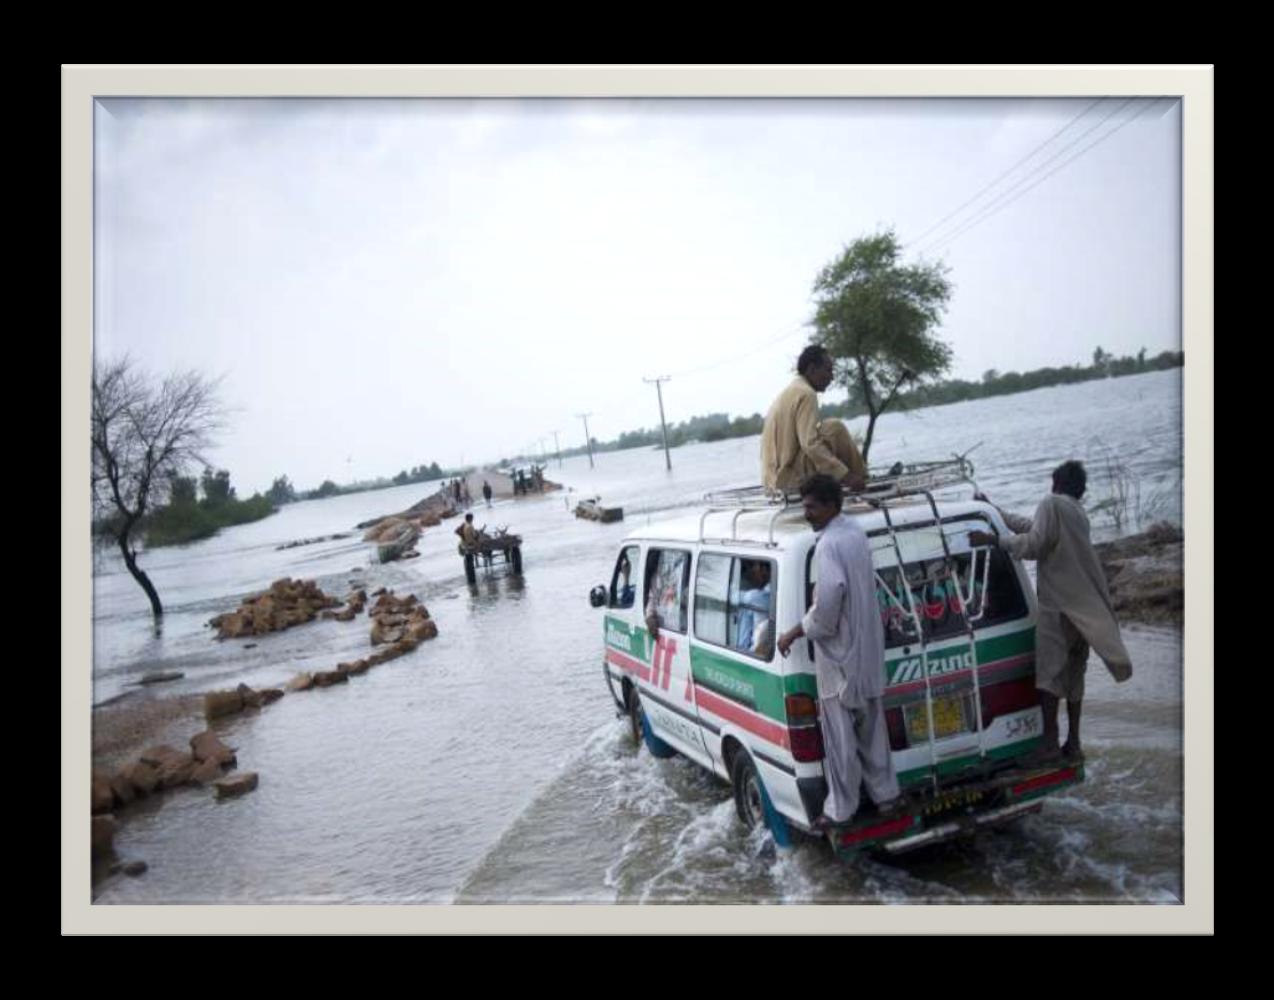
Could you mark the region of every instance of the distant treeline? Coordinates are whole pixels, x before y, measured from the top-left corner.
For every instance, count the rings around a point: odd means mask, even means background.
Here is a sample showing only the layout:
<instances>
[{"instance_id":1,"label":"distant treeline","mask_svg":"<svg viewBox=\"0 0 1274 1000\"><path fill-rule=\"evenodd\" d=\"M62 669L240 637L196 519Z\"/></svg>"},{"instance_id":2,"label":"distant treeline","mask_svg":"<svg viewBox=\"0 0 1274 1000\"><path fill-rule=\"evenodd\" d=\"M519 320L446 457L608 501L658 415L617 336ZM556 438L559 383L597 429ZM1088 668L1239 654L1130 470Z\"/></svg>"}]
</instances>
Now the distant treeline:
<instances>
[{"instance_id":1,"label":"distant treeline","mask_svg":"<svg viewBox=\"0 0 1274 1000\"><path fill-rule=\"evenodd\" d=\"M226 470L215 471L206 467L201 478L176 476L169 479L169 503L146 514L139 525L148 548L187 543L212 536L221 528L259 520L275 512L276 506L268 496L258 493L246 500L239 500L230 482L230 473ZM111 519L105 519L94 523L95 534L102 535L112 529ZM202 486L203 497L198 495Z\"/></svg>"},{"instance_id":2,"label":"distant treeline","mask_svg":"<svg viewBox=\"0 0 1274 1000\"><path fill-rule=\"evenodd\" d=\"M1144 349L1135 356L1117 358L1098 347L1094 353L1093 364L1088 366L1047 367L1021 373L1013 371L1002 373L992 368L983 374L981 381L948 380L918 387L908 392L901 393L895 403L896 409L914 409L994 396L1012 394L1050 386L1069 384L1180 367L1184 365L1184 352L1165 351L1153 358L1147 358ZM866 414L866 407L851 397L847 402L820 407L822 415L847 419Z\"/></svg>"},{"instance_id":3,"label":"distant treeline","mask_svg":"<svg viewBox=\"0 0 1274 1000\"><path fill-rule=\"evenodd\" d=\"M1184 364L1184 352L1166 351L1150 359L1143 348L1137 355L1117 358L1098 347L1089 366L1047 367L1025 372L988 370L978 382L955 379L928 384L900 394L894 404L895 409L915 409L967 400L1022 392L1049 386L1074 383L1179 367ZM759 412L747 417L731 417L725 412L696 417L668 427L668 443L671 448L695 441L704 442L757 435L762 429L764 416ZM624 432L616 439L606 442L592 441L593 452L607 452L643 446L662 446L661 429L657 426L649 429ZM849 419L866 414L866 407L852 397L841 404L825 404L819 408L822 416ZM583 445L561 451L564 457L585 454L587 449ZM525 456L501 459L503 465L523 460Z\"/></svg>"},{"instance_id":4,"label":"distant treeline","mask_svg":"<svg viewBox=\"0 0 1274 1000\"><path fill-rule=\"evenodd\" d=\"M268 495L278 506L299 500L320 499L332 496L384 489L416 483L433 482L467 474L473 467L461 469L443 469L435 461L429 464L402 470L392 477L380 477L370 480L341 485L330 479L324 480L316 489L305 491L295 491L285 476L277 479Z\"/></svg>"}]
</instances>

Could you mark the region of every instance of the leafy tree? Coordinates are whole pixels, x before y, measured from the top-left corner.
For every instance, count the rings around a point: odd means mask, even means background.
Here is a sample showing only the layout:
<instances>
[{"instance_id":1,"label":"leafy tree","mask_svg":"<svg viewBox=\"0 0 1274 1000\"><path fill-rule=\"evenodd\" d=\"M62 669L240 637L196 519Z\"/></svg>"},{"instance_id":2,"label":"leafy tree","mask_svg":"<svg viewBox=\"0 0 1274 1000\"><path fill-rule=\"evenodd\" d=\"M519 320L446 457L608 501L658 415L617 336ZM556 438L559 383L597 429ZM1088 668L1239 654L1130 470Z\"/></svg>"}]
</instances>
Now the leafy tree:
<instances>
[{"instance_id":1,"label":"leafy tree","mask_svg":"<svg viewBox=\"0 0 1274 1000\"><path fill-rule=\"evenodd\" d=\"M210 467L205 467L201 480L206 504L210 506L221 506L234 499L235 493L230 484L230 474L228 470L221 470L215 471Z\"/></svg>"},{"instance_id":2,"label":"leafy tree","mask_svg":"<svg viewBox=\"0 0 1274 1000\"><path fill-rule=\"evenodd\" d=\"M169 495L170 503L174 505L191 505L195 503L197 498L197 483L194 477L189 477L174 474L170 476Z\"/></svg>"},{"instance_id":3,"label":"leafy tree","mask_svg":"<svg viewBox=\"0 0 1274 1000\"><path fill-rule=\"evenodd\" d=\"M267 495L268 500L274 505L279 506L296 501L296 492L286 475L275 479Z\"/></svg>"},{"instance_id":4,"label":"leafy tree","mask_svg":"<svg viewBox=\"0 0 1274 1000\"><path fill-rule=\"evenodd\" d=\"M914 386L939 376L951 368L951 348L932 333L946 307L952 288L941 263L906 265L900 261L900 246L892 230L856 240L818 274L813 287L815 296L814 339L828 350L836 363L836 377L869 415L862 451L865 460L868 456L877 419L893 402L904 385Z\"/></svg>"}]
</instances>

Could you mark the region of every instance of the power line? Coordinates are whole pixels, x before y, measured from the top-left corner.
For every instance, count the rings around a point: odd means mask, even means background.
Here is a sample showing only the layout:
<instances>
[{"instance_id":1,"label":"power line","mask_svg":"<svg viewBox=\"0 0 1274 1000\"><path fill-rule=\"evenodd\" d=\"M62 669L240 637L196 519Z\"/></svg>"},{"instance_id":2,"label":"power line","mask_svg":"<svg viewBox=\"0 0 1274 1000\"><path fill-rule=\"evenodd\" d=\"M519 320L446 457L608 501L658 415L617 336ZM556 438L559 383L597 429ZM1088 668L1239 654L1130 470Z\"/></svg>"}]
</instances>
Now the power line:
<instances>
[{"instance_id":1,"label":"power line","mask_svg":"<svg viewBox=\"0 0 1274 1000\"><path fill-rule=\"evenodd\" d=\"M995 201L984 207L981 214L976 216L951 233L931 245L929 249L931 253L946 247L961 235L1005 208L1026 194L1054 174L1136 119L1149 107L1156 103L1157 97L1141 108L1134 114L1103 134L1049 171L1036 179L1024 189L1009 197L1015 189L1031 177L1024 178L1022 182L1005 192ZM1134 98L1130 98L1104 119L1099 125L1104 123L1129 104Z\"/></svg>"},{"instance_id":2,"label":"power line","mask_svg":"<svg viewBox=\"0 0 1274 1000\"><path fill-rule=\"evenodd\" d=\"M1061 128L977 192L970 198L901 248L903 249L922 242L927 235L939 228L947 221L978 199L984 193L994 186L1050 143L1077 122L1104 99L1099 97Z\"/></svg>"},{"instance_id":3,"label":"power line","mask_svg":"<svg viewBox=\"0 0 1274 1000\"><path fill-rule=\"evenodd\" d=\"M801 328L789 330L777 337L767 341L750 350L740 354L732 354L720 360L697 368L675 373L671 377L685 378L711 371L724 365L739 361L752 356L798 334L803 333Z\"/></svg>"},{"instance_id":4,"label":"power line","mask_svg":"<svg viewBox=\"0 0 1274 1000\"><path fill-rule=\"evenodd\" d=\"M968 219L951 232L931 242L927 252L934 252L937 248L946 244L1008 203L1007 199L1024 184L1045 178L1055 171L1050 171L1040 176L1040 172L1059 157L1068 152L1084 139L1109 121L1136 98L1130 97L1125 101L1056 152L1048 159L1038 165ZM1059 165L1058 169L1076 157L1071 157ZM1080 151L1079 155L1096 142Z\"/></svg>"}]
</instances>

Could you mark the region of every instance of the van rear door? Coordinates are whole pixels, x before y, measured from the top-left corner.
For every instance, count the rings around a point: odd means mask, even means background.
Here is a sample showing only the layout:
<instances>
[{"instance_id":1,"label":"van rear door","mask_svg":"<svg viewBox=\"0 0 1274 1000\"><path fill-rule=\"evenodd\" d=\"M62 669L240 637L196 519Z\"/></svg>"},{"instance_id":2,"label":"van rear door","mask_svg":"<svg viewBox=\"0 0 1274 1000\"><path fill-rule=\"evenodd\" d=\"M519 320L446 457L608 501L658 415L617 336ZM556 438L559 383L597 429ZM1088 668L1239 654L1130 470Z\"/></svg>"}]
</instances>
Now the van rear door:
<instances>
[{"instance_id":1,"label":"van rear door","mask_svg":"<svg viewBox=\"0 0 1274 1000\"><path fill-rule=\"evenodd\" d=\"M966 538L971 529L987 530L989 522L976 516L935 524L903 525L870 533L877 584L877 594L886 635L886 717L900 785L945 781L996 760L1028 751L1038 739L1038 700L1034 690L1034 630L1030 609L1009 558L997 549L971 549Z\"/></svg>"}]
</instances>

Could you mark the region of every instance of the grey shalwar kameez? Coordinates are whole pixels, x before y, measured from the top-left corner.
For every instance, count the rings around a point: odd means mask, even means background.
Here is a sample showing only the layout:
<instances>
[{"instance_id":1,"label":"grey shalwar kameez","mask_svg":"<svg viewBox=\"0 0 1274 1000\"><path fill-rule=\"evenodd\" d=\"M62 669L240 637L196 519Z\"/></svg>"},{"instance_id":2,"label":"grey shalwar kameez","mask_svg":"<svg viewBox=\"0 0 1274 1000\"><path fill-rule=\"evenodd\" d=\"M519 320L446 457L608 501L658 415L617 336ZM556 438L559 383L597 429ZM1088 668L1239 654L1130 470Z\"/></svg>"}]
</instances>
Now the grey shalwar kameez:
<instances>
[{"instance_id":1,"label":"grey shalwar kameez","mask_svg":"<svg viewBox=\"0 0 1274 1000\"><path fill-rule=\"evenodd\" d=\"M813 643L828 788L823 813L836 823L849 821L858 809L860 781L865 783L871 799L879 804L898 797L899 788L892 763L883 708L884 636L878 605L869 543L861 525L840 513L820 531L815 552L817 579L813 605L801 621L805 634Z\"/></svg>"},{"instance_id":2,"label":"grey shalwar kameez","mask_svg":"<svg viewBox=\"0 0 1274 1000\"><path fill-rule=\"evenodd\" d=\"M1066 494L1052 493L1040 503L1032 520L1005 513L1006 524L1017 534L999 539L998 545L1016 559L1037 560L1038 619L1036 649L1036 687L1060 699L1079 703L1084 694L1084 677L1089 647L1101 658L1116 681L1125 681L1132 675L1131 659L1122 641L1112 606L1104 572L1091 543L1089 519L1078 501Z\"/></svg>"}]
</instances>

